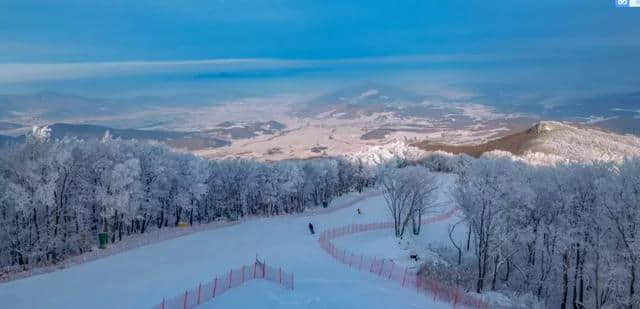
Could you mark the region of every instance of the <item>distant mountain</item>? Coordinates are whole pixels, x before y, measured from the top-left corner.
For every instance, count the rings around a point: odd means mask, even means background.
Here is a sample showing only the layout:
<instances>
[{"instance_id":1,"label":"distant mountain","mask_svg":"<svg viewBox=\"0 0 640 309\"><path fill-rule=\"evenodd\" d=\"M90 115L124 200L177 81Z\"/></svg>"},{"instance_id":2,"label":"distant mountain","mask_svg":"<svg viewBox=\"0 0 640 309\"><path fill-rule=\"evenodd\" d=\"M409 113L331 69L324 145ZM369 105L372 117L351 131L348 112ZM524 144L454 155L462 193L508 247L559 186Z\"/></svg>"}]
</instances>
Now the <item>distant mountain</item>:
<instances>
[{"instance_id":1,"label":"distant mountain","mask_svg":"<svg viewBox=\"0 0 640 309\"><path fill-rule=\"evenodd\" d=\"M124 129L117 129L101 126L81 124L73 124L59 123L49 126L52 138L60 139L66 136L72 136L84 139L98 139L104 137L107 131L114 138L128 139L149 140L163 142L172 147L179 148L185 148L191 150L196 150L208 148L215 148L225 146L230 144L230 142L199 132L185 132L146 130Z\"/></svg>"},{"instance_id":2,"label":"distant mountain","mask_svg":"<svg viewBox=\"0 0 640 309\"><path fill-rule=\"evenodd\" d=\"M529 129L481 144L473 145L452 145L422 141L411 145L426 151L443 151L456 154L463 153L476 157L492 152L498 151L507 152L536 162L549 161L577 161L581 162L601 160L606 161L619 161L626 157L640 157L640 138L630 135L621 135L593 126L571 123L564 123L552 121L543 121Z\"/></svg>"},{"instance_id":3,"label":"distant mountain","mask_svg":"<svg viewBox=\"0 0 640 309\"><path fill-rule=\"evenodd\" d=\"M572 124L557 122L542 122L535 127L538 133L538 137L529 142L525 156L532 161L549 159L587 162L588 161L620 161L626 157L640 157L640 138L632 135L622 135L591 125ZM537 154L544 154L549 155L549 158L536 158Z\"/></svg>"}]
</instances>

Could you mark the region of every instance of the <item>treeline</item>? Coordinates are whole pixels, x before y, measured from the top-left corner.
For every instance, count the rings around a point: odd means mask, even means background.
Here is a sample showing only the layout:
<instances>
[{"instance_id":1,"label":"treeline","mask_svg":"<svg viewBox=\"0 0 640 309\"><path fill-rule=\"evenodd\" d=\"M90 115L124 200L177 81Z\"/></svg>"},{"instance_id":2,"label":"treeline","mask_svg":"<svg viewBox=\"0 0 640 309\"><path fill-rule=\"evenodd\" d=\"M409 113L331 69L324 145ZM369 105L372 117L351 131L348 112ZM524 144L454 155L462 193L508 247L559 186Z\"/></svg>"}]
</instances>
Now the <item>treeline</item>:
<instances>
[{"instance_id":1,"label":"treeline","mask_svg":"<svg viewBox=\"0 0 640 309\"><path fill-rule=\"evenodd\" d=\"M51 141L45 128L33 131L25 143L0 149L0 269L13 271L26 269L40 265L54 264L68 257L92 250L96 245L98 232L107 232L111 242L119 241L130 235L144 233L150 230L173 227L184 221L191 224L212 222L218 220L237 220L246 215L266 216L301 212L310 207L326 207L333 198L351 191L361 191L375 182L374 173L359 163L340 159L325 159L264 163L247 160L208 161L192 155L174 152L161 145L143 142L115 140L107 136L101 140L82 140L71 138Z\"/></svg>"},{"instance_id":2,"label":"treeline","mask_svg":"<svg viewBox=\"0 0 640 309\"><path fill-rule=\"evenodd\" d=\"M459 172L459 179L453 195L462 210L461 222L450 228L452 247L442 251L448 266L432 264L425 265L423 272L475 292L498 291L513 295L528 295L544 304L545 308L637 308L640 303L637 287L640 250L640 159L628 160L622 163L567 164L554 166L534 166L506 159L479 159L467 161ZM455 237L456 232L465 235L463 240Z\"/></svg>"}]
</instances>

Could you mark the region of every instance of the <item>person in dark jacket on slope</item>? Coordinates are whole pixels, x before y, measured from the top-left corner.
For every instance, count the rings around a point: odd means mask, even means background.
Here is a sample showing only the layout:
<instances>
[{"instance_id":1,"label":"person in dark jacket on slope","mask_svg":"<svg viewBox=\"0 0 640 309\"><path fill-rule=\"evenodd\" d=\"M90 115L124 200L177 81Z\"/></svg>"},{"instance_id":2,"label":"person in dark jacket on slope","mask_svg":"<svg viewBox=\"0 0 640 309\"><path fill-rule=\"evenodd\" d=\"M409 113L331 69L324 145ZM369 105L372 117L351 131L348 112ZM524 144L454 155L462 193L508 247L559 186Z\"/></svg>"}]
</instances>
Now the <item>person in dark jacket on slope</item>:
<instances>
[{"instance_id":1,"label":"person in dark jacket on slope","mask_svg":"<svg viewBox=\"0 0 640 309\"><path fill-rule=\"evenodd\" d=\"M309 223L308 227L310 231L311 234L315 234L314 227L312 223Z\"/></svg>"}]
</instances>

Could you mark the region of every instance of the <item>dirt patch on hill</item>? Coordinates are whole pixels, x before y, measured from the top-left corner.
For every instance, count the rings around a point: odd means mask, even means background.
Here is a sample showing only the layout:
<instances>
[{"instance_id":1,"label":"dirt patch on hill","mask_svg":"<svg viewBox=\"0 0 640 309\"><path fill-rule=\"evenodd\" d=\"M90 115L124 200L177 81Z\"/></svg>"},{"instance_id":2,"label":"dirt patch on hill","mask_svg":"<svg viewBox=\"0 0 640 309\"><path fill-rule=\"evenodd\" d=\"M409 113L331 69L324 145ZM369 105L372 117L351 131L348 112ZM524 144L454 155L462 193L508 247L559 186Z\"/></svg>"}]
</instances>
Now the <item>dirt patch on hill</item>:
<instances>
[{"instance_id":1,"label":"dirt patch on hill","mask_svg":"<svg viewBox=\"0 0 640 309\"><path fill-rule=\"evenodd\" d=\"M511 134L485 143L474 145L452 145L440 143L433 143L429 141L421 141L410 145L426 151L443 151L455 154L466 154L475 157L480 157L483 153L498 150L506 151L518 155L522 155L529 147L532 141L538 137L541 132L538 126L535 126L529 129Z\"/></svg>"}]
</instances>

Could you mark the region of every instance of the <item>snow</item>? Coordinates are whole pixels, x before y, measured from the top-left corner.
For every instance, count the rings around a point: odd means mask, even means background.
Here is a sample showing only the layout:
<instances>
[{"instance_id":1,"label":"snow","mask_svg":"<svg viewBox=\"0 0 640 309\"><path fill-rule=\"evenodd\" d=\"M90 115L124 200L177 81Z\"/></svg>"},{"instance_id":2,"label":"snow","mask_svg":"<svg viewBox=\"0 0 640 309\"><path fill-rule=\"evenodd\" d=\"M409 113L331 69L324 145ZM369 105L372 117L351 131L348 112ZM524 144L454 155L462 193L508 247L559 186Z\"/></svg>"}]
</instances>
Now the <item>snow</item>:
<instances>
[{"instance_id":1,"label":"snow","mask_svg":"<svg viewBox=\"0 0 640 309\"><path fill-rule=\"evenodd\" d=\"M370 97L379 94L379 91L376 89L371 89L362 93L356 98L356 102Z\"/></svg>"},{"instance_id":2,"label":"snow","mask_svg":"<svg viewBox=\"0 0 640 309\"><path fill-rule=\"evenodd\" d=\"M368 166L377 166L396 159L405 159L414 160L422 157L427 153L417 148L409 146L406 142L396 140L396 141L381 145L370 146L360 151L345 155L345 157L353 161L359 161Z\"/></svg>"},{"instance_id":3,"label":"snow","mask_svg":"<svg viewBox=\"0 0 640 309\"><path fill-rule=\"evenodd\" d=\"M73 267L0 285L0 297L3 308L148 308L157 303L164 297L171 297L199 283L211 280L214 276L227 272L230 268L252 263L256 253L270 265L279 266L295 273L296 291L289 291L268 282L252 281L202 306L202 308L450 308L449 304L435 303L429 298L374 275L348 268L334 260L319 247L316 235L310 236L306 227L309 222L315 224L316 232L353 223L365 223L389 220L384 199L380 196L375 196L333 212L307 216L284 216L254 220L231 226L192 234L139 248ZM436 226L425 226L423 233L439 240L446 232ZM373 233L374 243L387 246L384 240L378 241ZM358 216L354 210L359 207L364 213ZM365 245L358 250L370 250ZM371 250L382 250L374 245ZM449 189L444 185L443 192ZM450 175L442 179L451 179Z\"/></svg>"},{"instance_id":4,"label":"snow","mask_svg":"<svg viewBox=\"0 0 640 309\"><path fill-rule=\"evenodd\" d=\"M607 132L593 128L583 127L578 127L560 122L544 121L539 126L544 132L540 138L536 139L531 147L531 151L523 156L527 160L536 162L535 152L540 152L562 158L569 161L582 162L589 162L598 160L620 162L626 157L636 157L640 156L640 138L630 135L621 135Z\"/></svg>"},{"instance_id":5,"label":"snow","mask_svg":"<svg viewBox=\"0 0 640 309\"><path fill-rule=\"evenodd\" d=\"M390 230L381 230L364 233L358 233L336 239L332 241L338 248L345 248L353 253L372 257L390 259L400 266L407 266L417 270L422 263L426 260L434 260L438 258L432 249L445 246L451 246L448 237L448 226L454 224L460 219L454 216L447 219L428 224L423 224L420 235L413 235L410 229L406 231L402 240L398 240ZM454 185L455 178L451 175L440 175L439 180L443 187L438 193L435 203L440 205L438 212L443 212L450 208L452 203L448 192L445 188L449 188ZM465 228L459 227L454 233L454 239L459 240L465 238L464 232ZM409 258L411 254L417 254L421 260L417 262ZM380 196L376 198L381 200L376 203L384 203L384 197Z\"/></svg>"},{"instance_id":6,"label":"snow","mask_svg":"<svg viewBox=\"0 0 640 309\"><path fill-rule=\"evenodd\" d=\"M363 233L359 233L334 240L333 243L339 248L346 248L357 255L363 255L380 259L391 260L396 264L400 266L406 266L417 271L420 265L426 259L437 259L436 255L432 252L431 247L443 244L447 241L446 228L446 223L456 219L450 219L442 222L426 225L419 236L410 235L410 231L405 235L403 240L399 240L388 230L382 230ZM417 262L409 258L413 254L417 254L421 260Z\"/></svg>"},{"instance_id":7,"label":"snow","mask_svg":"<svg viewBox=\"0 0 640 309\"><path fill-rule=\"evenodd\" d=\"M591 163L597 161L613 162L620 163L626 158L631 159L640 157L640 138L632 135L622 135L587 126L579 126L575 124L551 121L542 121L536 126L538 137L529 143L526 152L522 155L516 156L506 151L493 151L482 154L486 158L508 157L515 160L520 160L533 165L551 165L570 162L583 163Z\"/></svg>"}]
</instances>

